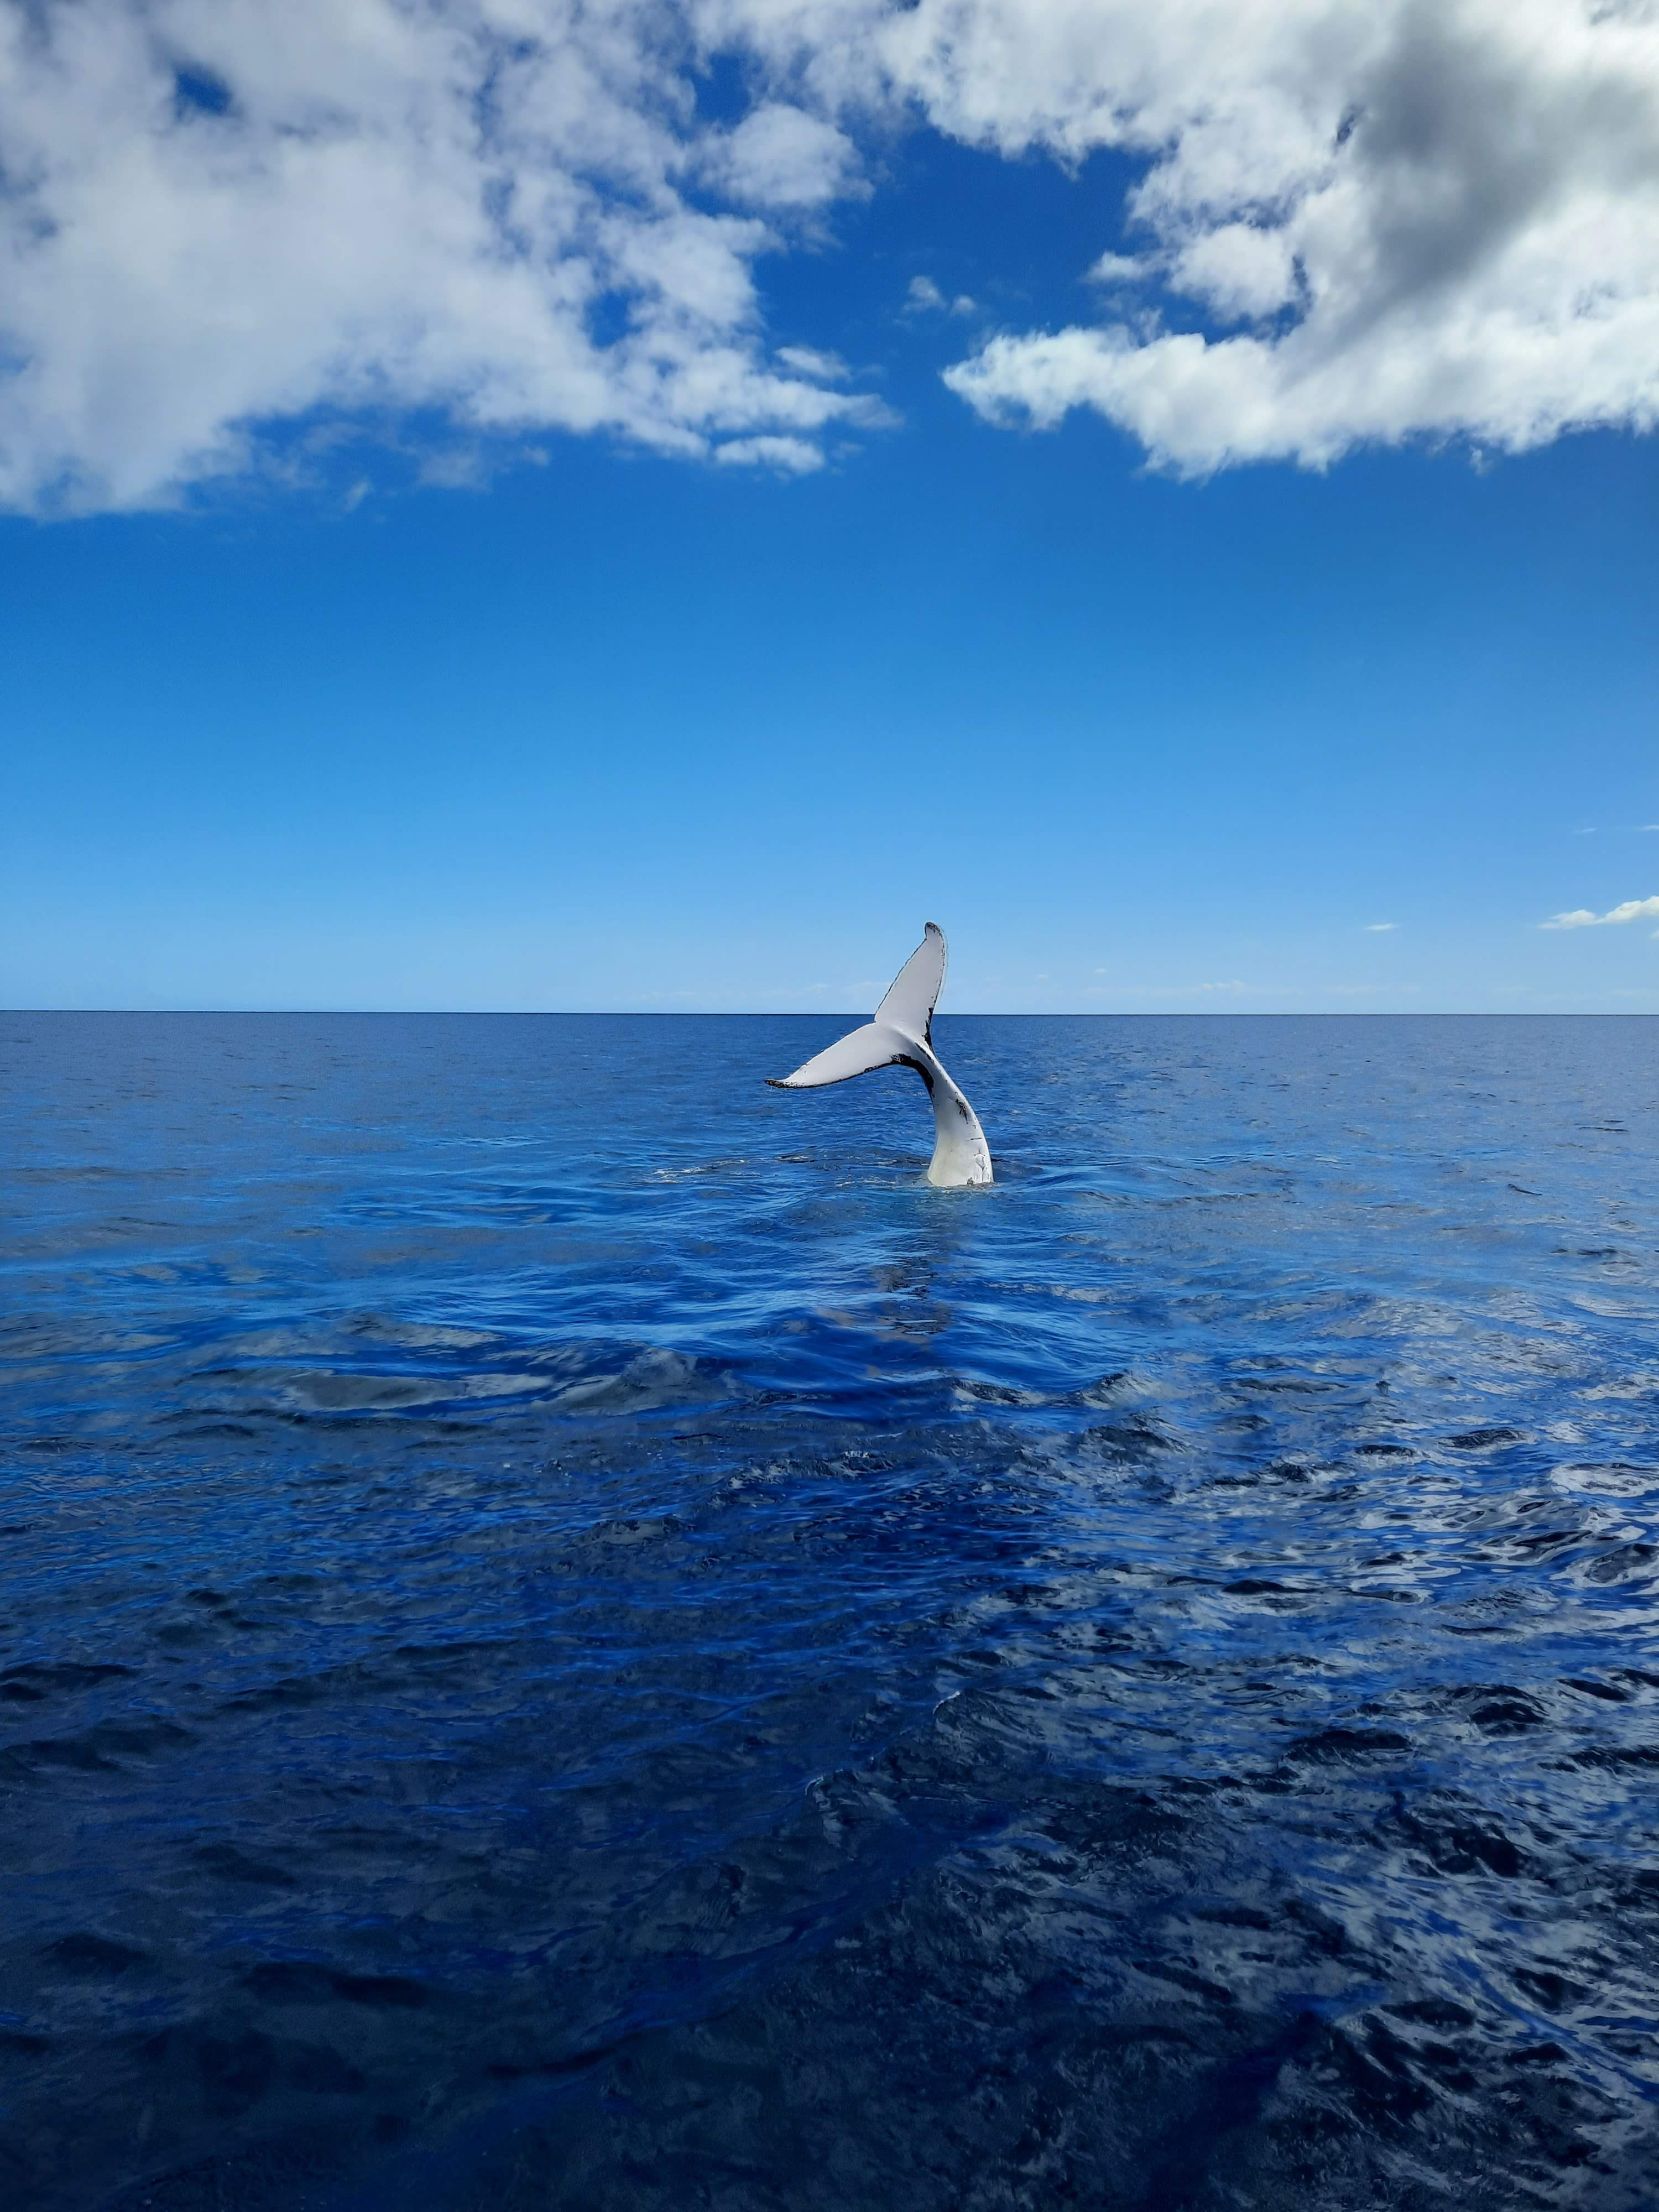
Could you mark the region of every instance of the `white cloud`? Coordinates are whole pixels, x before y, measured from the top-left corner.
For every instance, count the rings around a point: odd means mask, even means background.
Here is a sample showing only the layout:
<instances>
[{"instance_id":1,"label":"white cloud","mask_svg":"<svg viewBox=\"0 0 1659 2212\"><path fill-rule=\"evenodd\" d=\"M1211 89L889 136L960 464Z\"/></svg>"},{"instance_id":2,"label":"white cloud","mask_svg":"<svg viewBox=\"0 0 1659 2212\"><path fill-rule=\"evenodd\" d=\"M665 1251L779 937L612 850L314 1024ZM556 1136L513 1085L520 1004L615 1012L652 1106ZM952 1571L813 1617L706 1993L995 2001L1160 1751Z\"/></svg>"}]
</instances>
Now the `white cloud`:
<instances>
[{"instance_id":1,"label":"white cloud","mask_svg":"<svg viewBox=\"0 0 1659 2212\"><path fill-rule=\"evenodd\" d=\"M854 147L840 130L792 105L769 102L753 110L729 132L711 142L702 156L702 173L736 203L764 210L815 207L850 192L865 192Z\"/></svg>"},{"instance_id":2,"label":"white cloud","mask_svg":"<svg viewBox=\"0 0 1659 2212\"><path fill-rule=\"evenodd\" d=\"M1243 994L1262 995L1262 988L1237 979L1225 981L1164 986L1127 985L1118 987L1116 995L1158 998L1195 997L1218 994L1229 995ZM1103 990L1107 987L1091 987Z\"/></svg>"},{"instance_id":3,"label":"white cloud","mask_svg":"<svg viewBox=\"0 0 1659 2212\"><path fill-rule=\"evenodd\" d=\"M1174 290L1203 301L1222 319L1227 321L1271 315L1295 297L1297 277L1295 255L1284 229L1240 221L1200 232L1182 248L1172 264L1170 281Z\"/></svg>"},{"instance_id":4,"label":"white cloud","mask_svg":"<svg viewBox=\"0 0 1659 2212\"><path fill-rule=\"evenodd\" d=\"M1659 14L1638 0L67 0L0 11L0 503L36 513L165 503L193 483L258 465L295 473L309 451L269 432L323 414L386 421L420 410L448 422L461 452L550 428L619 434L664 453L772 462L885 418L877 401L768 343L753 274L760 257L824 240L827 210L869 190L858 141L881 146L917 118L989 153L1077 161L1109 146L1145 163L1127 212L1143 251L1099 240L1103 319L1073 328L1003 331L947 374L957 392L990 419L1048 425L1078 405L1098 409L1177 471L1279 456L1322 466L1358 442L1461 434L1485 449L1522 448L1578 426L1659 422ZM750 105L718 127L699 115L699 75L717 54L737 60ZM912 308L968 316L975 304L922 276L910 283ZM1114 316L1110 286L1140 283L1136 319Z\"/></svg>"},{"instance_id":5,"label":"white cloud","mask_svg":"<svg viewBox=\"0 0 1659 2212\"><path fill-rule=\"evenodd\" d=\"M945 313L959 316L975 313L977 302L968 295L958 295L952 298L947 297L933 279L923 274L911 278L907 292L906 310L910 313Z\"/></svg>"},{"instance_id":6,"label":"white cloud","mask_svg":"<svg viewBox=\"0 0 1659 2212\"><path fill-rule=\"evenodd\" d=\"M1397 929L1399 926L1393 921L1363 926L1368 933L1380 933L1392 932Z\"/></svg>"},{"instance_id":7,"label":"white cloud","mask_svg":"<svg viewBox=\"0 0 1659 2212\"><path fill-rule=\"evenodd\" d=\"M1100 254L1085 272L1089 280L1105 285L1118 285L1141 282L1152 273L1153 264L1137 257L1108 251Z\"/></svg>"},{"instance_id":8,"label":"white cloud","mask_svg":"<svg viewBox=\"0 0 1659 2212\"><path fill-rule=\"evenodd\" d=\"M794 374L822 382L838 382L846 380L849 374L846 362L837 355L819 349L797 346L783 346L777 349L775 358L780 364Z\"/></svg>"},{"instance_id":9,"label":"white cloud","mask_svg":"<svg viewBox=\"0 0 1659 2212\"><path fill-rule=\"evenodd\" d=\"M1577 909L1560 913L1539 925L1542 928L1551 930L1566 930L1589 927L1626 924L1638 920L1659 920L1659 896L1626 901L1601 915L1588 909Z\"/></svg>"},{"instance_id":10,"label":"white cloud","mask_svg":"<svg viewBox=\"0 0 1659 2212\"><path fill-rule=\"evenodd\" d=\"M884 419L868 395L825 391L819 370L769 356L752 282L755 258L785 243L795 216L859 185L853 146L830 118L764 100L729 131L700 125L692 94L695 32L688 16L646 0L289 0L278 12L249 0L80 0L0 13L0 504L43 513L164 504L190 483L273 462L259 427L322 410L381 414L434 410L455 427L461 449L544 427L618 434L672 454L719 454L794 467L830 428Z\"/></svg>"},{"instance_id":11,"label":"white cloud","mask_svg":"<svg viewBox=\"0 0 1659 2212\"><path fill-rule=\"evenodd\" d=\"M787 474L807 474L822 466L823 457L818 447L804 439L762 434L750 438L726 441L715 448L714 457L718 463L731 465L757 465L773 468Z\"/></svg>"},{"instance_id":12,"label":"white cloud","mask_svg":"<svg viewBox=\"0 0 1659 2212\"><path fill-rule=\"evenodd\" d=\"M1049 427L1076 406L1094 407L1139 440L1158 461L1186 474L1275 457L1321 467L1358 443L1453 435L1513 451L1591 424L1651 428L1659 418L1659 20L1647 0L1245 0L1230 9L1200 0L921 0L894 41L938 122L1007 152L1042 146L1072 157L1110 144L1152 157L1132 209L1166 257L1170 291L1206 311L1208 330L1104 325L1000 335L948 375L954 388L988 419Z\"/></svg>"}]
</instances>

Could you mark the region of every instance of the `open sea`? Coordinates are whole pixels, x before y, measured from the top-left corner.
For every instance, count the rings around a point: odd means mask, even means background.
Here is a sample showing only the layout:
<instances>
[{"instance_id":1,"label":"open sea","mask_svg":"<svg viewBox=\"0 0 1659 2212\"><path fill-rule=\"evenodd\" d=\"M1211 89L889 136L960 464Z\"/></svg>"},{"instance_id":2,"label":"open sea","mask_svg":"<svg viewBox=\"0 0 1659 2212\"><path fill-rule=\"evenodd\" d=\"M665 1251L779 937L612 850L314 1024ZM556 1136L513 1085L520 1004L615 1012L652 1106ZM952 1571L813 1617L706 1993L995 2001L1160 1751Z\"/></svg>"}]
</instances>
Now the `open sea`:
<instances>
[{"instance_id":1,"label":"open sea","mask_svg":"<svg viewBox=\"0 0 1659 2212\"><path fill-rule=\"evenodd\" d=\"M1264 2212L1659 2206L1659 1019L941 1018L935 1035L992 1142L994 1189L932 1190L926 1095L905 1071L804 1096L766 1091L850 1018L0 1016L0 2201L7 2212L1000 2212L1064 2206Z\"/></svg>"}]
</instances>

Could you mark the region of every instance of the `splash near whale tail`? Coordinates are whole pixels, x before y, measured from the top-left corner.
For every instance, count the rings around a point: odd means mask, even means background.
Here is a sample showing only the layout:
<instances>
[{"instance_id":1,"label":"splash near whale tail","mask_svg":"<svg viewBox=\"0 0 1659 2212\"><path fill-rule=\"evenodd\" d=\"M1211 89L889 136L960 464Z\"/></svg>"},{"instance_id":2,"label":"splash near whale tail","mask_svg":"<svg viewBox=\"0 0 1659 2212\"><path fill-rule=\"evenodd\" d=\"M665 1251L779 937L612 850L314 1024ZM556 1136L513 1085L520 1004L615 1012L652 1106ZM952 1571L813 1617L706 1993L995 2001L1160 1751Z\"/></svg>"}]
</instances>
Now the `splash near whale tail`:
<instances>
[{"instance_id":1,"label":"splash near whale tail","mask_svg":"<svg viewBox=\"0 0 1659 2212\"><path fill-rule=\"evenodd\" d=\"M904 964L868 1024L853 1031L783 1079L768 1079L774 1088L800 1089L829 1086L890 1065L912 1067L921 1075L933 1099L937 1140L928 1170L928 1182L943 1188L990 1184L994 1179L988 1146L975 1112L933 1050L931 1018L944 983L947 958L946 939L935 923L927 922L922 943Z\"/></svg>"}]
</instances>

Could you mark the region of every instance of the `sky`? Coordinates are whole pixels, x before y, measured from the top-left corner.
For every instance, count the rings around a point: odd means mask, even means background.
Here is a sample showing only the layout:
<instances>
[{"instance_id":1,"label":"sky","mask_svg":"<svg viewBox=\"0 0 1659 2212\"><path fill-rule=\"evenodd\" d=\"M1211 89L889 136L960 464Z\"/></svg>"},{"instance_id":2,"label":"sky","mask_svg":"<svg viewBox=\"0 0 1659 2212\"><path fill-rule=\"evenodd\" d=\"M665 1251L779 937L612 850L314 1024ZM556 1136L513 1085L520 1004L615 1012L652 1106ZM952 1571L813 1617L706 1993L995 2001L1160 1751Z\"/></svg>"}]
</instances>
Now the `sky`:
<instances>
[{"instance_id":1,"label":"sky","mask_svg":"<svg viewBox=\"0 0 1659 2212\"><path fill-rule=\"evenodd\" d=\"M675 6L519 0L49 0L0 10L0 1002L15 1006L868 1011L931 918L952 940L947 1011L1659 1012L1659 14L1603 0L697 0Z\"/></svg>"}]
</instances>

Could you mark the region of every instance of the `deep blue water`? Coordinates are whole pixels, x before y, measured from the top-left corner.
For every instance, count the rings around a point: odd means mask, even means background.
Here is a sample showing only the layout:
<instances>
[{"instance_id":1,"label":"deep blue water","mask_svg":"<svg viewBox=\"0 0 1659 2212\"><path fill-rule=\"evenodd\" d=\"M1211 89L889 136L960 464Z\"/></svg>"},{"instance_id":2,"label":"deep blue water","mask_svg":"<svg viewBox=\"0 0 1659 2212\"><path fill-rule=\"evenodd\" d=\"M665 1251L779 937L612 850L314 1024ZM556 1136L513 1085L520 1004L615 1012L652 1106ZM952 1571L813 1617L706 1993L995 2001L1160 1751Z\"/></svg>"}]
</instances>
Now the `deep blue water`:
<instances>
[{"instance_id":1,"label":"deep blue water","mask_svg":"<svg viewBox=\"0 0 1659 2212\"><path fill-rule=\"evenodd\" d=\"M8 2206L204 2212L1048 2208L1645 2207L1659 2191L1659 1021L1608 1019L941 1019L938 1041L987 1125L1000 1181L982 1193L925 1186L932 1117L905 1073L805 1097L763 1088L848 1024L807 1018L25 1016L1 1018L0 2194Z\"/></svg>"}]
</instances>

